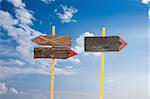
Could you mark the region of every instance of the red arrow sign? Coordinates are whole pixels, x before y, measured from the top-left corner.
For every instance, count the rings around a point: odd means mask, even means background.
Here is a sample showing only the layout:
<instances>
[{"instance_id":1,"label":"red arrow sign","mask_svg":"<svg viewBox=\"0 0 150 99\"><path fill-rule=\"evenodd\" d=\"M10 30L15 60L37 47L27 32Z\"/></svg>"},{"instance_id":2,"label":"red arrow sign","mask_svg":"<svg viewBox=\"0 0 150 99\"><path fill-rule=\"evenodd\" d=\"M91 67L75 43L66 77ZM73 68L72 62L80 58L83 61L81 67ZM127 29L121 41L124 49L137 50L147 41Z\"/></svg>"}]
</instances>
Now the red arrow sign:
<instances>
[{"instance_id":1,"label":"red arrow sign","mask_svg":"<svg viewBox=\"0 0 150 99\"><path fill-rule=\"evenodd\" d=\"M119 48L119 50L123 49L127 44L123 39L119 37L119 41L121 44Z\"/></svg>"},{"instance_id":2,"label":"red arrow sign","mask_svg":"<svg viewBox=\"0 0 150 99\"><path fill-rule=\"evenodd\" d=\"M96 37L85 37L85 44L84 42L85 46L84 44L85 48L85 51L88 52L106 52L119 51L124 48L127 44L125 41L118 36L107 36L101 37L103 36L100 36Z\"/></svg>"},{"instance_id":3,"label":"red arrow sign","mask_svg":"<svg viewBox=\"0 0 150 99\"><path fill-rule=\"evenodd\" d=\"M60 59L66 59L75 55L76 55L78 54L74 51L68 48L64 47L51 47L53 48L45 47L37 47L39 48L34 48L34 58L45 58Z\"/></svg>"},{"instance_id":4,"label":"red arrow sign","mask_svg":"<svg viewBox=\"0 0 150 99\"><path fill-rule=\"evenodd\" d=\"M74 51L70 49L68 49L68 51L69 53L67 58L77 55L78 54Z\"/></svg>"}]
</instances>

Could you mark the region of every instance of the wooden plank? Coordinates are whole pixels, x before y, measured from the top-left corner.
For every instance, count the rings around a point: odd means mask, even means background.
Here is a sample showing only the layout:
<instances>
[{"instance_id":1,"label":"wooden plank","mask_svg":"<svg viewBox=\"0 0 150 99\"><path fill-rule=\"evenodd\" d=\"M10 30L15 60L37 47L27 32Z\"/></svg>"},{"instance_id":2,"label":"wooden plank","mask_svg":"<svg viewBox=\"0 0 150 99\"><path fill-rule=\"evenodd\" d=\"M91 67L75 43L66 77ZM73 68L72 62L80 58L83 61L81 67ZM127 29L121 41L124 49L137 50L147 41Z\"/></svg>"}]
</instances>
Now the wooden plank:
<instances>
[{"instance_id":1,"label":"wooden plank","mask_svg":"<svg viewBox=\"0 0 150 99\"><path fill-rule=\"evenodd\" d=\"M105 36L103 37L85 37L85 45L84 45L85 47L85 51L88 52L100 52L115 51L119 51L119 46L120 48L121 42L119 40L119 36Z\"/></svg>"},{"instance_id":2,"label":"wooden plank","mask_svg":"<svg viewBox=\"0 0 150 99\"><path fill-rule=\"evenodd\" d=\"M69 53L68 54L68 49L66 48L44 48L40 47L42 48L34 48L34 58L53 58L62 59L66 59Z\"/></svg>"},{"instance_id":3,"label":"wooden plank","mask_svg":"<svg viewBox=\"0 0 150 99\"><path fill-rule=\"evenodd\" d=\"M46 46L71 46L72 44L72 37L70 36L45 36L41 35L32 40L35 42L41 45Z\"/></svg>"},{"instance_id":4,"label":"wooden plank","mask_svg":"<svg viewBox=\"0 0 150 99\"><path fill-rule=\"evenodd\" d=\"M77 54L77 53L68 48L64 47L51 47L53 48L45 47L37 47L39 48L34 48L34 58L45 58L60 59L66 59L73 56Z\"/></svg>"}]
</instances>

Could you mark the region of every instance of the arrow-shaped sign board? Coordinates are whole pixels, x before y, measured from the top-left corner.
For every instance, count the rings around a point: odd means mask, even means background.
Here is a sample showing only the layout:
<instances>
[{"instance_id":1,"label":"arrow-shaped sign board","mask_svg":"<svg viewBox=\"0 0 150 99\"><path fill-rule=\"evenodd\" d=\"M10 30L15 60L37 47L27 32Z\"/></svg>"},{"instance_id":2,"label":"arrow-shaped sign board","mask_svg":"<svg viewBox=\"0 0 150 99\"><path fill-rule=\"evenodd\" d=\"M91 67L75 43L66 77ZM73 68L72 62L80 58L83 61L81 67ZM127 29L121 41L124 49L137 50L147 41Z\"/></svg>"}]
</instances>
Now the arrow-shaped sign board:
<instances>
[{"instance_id":1,"label":"arrow-shaped sign board","mask_svg":"<svg viewBox=\"0 0 150 99\"><path fill-rule=\"evenodd\" d=\"M73 56L77 54L77 53L70 49L65 47L50 47L52 48L46 47L37 47L39 48L34 48L34 58L45 58L60 59L66 59Z\"/></svg>"},{"instance_id":2,"label":"arrow-shaped sign board","mask_svg":"<svg viewBox=\"0 0 150 99\"><path fill-rule=\"evenodd\" d=\"M72 37L70 36L47 36L41 35L33 39L33 41L40 45L47 46L71 46L72 42Z\"/></svg>"},{"instance_id":3,"label":"arrow-shaped sign board","mask_svg":"<svg viewBox=\"0 0 150 99\"><path fill-rule=\"evenodd\" d=\"M86 52L108 52L115 51L119 51L127 45L127 43L122 39L118 36L106 36L102 37L85 37L85 47L84 47Z\"/></svg>"}]
</instances>

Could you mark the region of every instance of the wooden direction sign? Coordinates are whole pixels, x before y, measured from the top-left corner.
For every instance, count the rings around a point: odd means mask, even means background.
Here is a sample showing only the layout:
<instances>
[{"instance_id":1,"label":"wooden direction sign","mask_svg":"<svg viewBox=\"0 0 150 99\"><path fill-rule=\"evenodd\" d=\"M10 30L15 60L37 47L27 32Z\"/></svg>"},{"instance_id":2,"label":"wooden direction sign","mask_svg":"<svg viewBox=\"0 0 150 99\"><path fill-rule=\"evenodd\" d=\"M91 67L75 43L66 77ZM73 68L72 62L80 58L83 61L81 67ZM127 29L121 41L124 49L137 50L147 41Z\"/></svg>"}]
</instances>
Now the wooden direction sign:
<instances>
[{"instance_id":1,"label":"wooden direction sign","mask_svg":"<svg viewBox=\"0 0 150 99\"><path fill-rule=\"evenodd\" d=\"M52 26L52 36L47 36L41 35L31 40L34 42L40 45L47 46L52 46L50 47L42 47L34 48L34 58L50 58L52 59L51 63L52 61L51 70L51 75L50 90L50 99L54 99L55 94L54 93L54 87L55 71L55 59L66 59L73 56L77 54L77 53L70 49L65 46L71 46L72 44L72 37L70 36L55 36L55 31L56 33L55 26Z\"/></svg>"},{"instance_id":2,"label":"wooden direction sign","mask_svg":"<svg viewBox=\"0 0 150 99\"><path fill-rule=\"evenodd\" d=\"M47 36L41 35L37 37L32 40L38 44L45 46L71 46L72 44L72 37L70 36Z\"/></svg>"},{"instance_id":3,"label":"wooden direction sign","mask_svg":"<svg viewBox=\"0 0 150 99\"><path fill-rule=\"evenodd\" d=\"M88 52L104 52L115 51L119 51L127 45L127 43L122 39L118 36L105 36L103 37L85 37L85 51Z\"/></svg>"},{"instance_id":4,"label":"wooden direction sign","mask_svg":"<svg viewBox=\"0 0 150 99\"><path fill-rule=\"evenodd\" d=\"M77 54L77 53L70 49L65 47L51 47L53 48L45 47L37 47L39 48L34 48L34 58L45 58L60 59L66 59L73 56Z\"/></svg>"}]
</instances>

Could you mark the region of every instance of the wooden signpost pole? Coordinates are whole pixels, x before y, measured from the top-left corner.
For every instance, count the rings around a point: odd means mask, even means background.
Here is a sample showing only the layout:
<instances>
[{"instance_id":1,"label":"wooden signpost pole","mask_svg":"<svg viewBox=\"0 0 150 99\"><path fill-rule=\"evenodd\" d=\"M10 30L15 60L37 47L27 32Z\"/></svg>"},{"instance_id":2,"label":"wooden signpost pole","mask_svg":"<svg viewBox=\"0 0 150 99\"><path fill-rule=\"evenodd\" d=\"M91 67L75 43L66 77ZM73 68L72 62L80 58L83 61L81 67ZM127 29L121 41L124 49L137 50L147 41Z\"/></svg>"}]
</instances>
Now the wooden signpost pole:
<instances>
[{"instance_id":1,"label":"wooden signpost pole","mask_svg":"<svg viewBox=\"0 0 150 99\"><path fill-rule=\"evenodd\" d=\"M34 57L35 59L40 58L48 58L52 59L51 64L52 62L51 67L51 73L50 90L50 99L54 99L55 95L54 91L55 87L54 89L55 72L55 59L67 59L76 55L78 54L76 52L72 50L65 46L71 46L72 44L72 37L70 36L55 36L56 30L55 31L55 26L52 26L52 36L42 35L39 36L31 40L34 42L40 45L45 46L52 46L50 47L40 47L34 48Z\"/></svg>"},{"instance_id":2,"label":"wooden signpost pole","mask_svg":"<svg viewBox=\"0 0 150 99\"><path fill-rule=\"evenodd\" d=\"M100 69L101 67L100 72L101 70L100 75L100 97L98 98L103 99L103 94L104 90L103 92L104 86L104 65L105 59L104 52L102 52L101 55L101 64ZM104 26L102 29L102 37L105 37L106 29Z\"/></svg>"},{"instance_id":3,"label":"wooden signpost pole","mask_svg":"<svg viewBox=\"0 0 150 99\"><path fill-rule=\"evenodd\" d=\"M89 36L84 39L85 40L84 47L85 48L85 52L101 52L101 57L100 72L100 88L99 99L103 99L104 85L104 73L105 75L104 71L105 57L104 51L105 52L117 52L124 48L127 44L125 41L118 36L105 36L106 32L106 28L104 27L102 27L102 36L98 37L100 36L97 36L93 37L94 36L89 37Z\"/></svg>"},{"instance_id":4,"label":"wooden signpost pole","mask_svg":"<svg viewBox=\"0 0 150 99\"><path fill-rule=\"evenodd\" d=\"M55 72L55 61L56 60L52 59L51 72L51 77L50 90L50 99L54 99L54 86ZM55 36L55 30L56 32L55 27L56 26L53 26L52 29L52 36ZM55 47L55 45L51 46L54 47Z\"/></svg>"}]
</instances>

